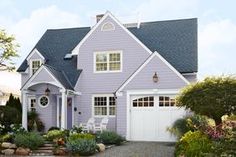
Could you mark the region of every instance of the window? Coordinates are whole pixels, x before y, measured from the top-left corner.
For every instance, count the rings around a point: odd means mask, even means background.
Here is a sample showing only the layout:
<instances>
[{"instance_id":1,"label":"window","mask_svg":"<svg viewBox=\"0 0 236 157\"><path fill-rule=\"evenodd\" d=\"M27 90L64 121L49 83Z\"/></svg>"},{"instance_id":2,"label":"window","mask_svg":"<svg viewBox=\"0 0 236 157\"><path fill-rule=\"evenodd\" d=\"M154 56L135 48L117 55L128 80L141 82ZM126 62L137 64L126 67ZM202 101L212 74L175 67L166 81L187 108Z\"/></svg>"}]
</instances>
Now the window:
<instances>
[{"instance_id":1,"label":"window","mask_svg":"<svg viewBox=\"0 0 236 157\"><path fill-rule=\"evenodd\" d=\"M113 96L95 96L94 98L93 96L94 106L94 115L97 116L113 116L115 115L115 111L116 107L114 106L116 106L115 99Z\"/></svg>"},{"instance_id":2,"label":"window","mask_svg":"<svg viewBox=\"0 0 236 157\"><path fill-rule=\"evenodd\" d=\"M110 22L107 22L103 24L101 28L102 31L110 31L115 30L115 28L114 24Z\"/></svg>"},{"instance_id":3,"label":"window","mask_svg":"<svg viewBox=\"0 0 236 157\"><path fill-rule=\"evenodd\" d=\"M30 98L29 101L30 101L29 104L29 110L32 111L36 111L36 99L34 98Z\"/></svg>"},{"instance_id":4,"label":"window","mask_svg":"<svg viewBox=\"0 0 236 157\"><path fill-rule=\"evenodd\" d=\"M152 96L148 96L150 97L144 97L136 99L133 100L133 107L154 107L154 97Z\"/></svg>"},{"instance_id":5,"label":"window","mask_svg":"<svg viewBox=\"0 0 236 157\"><path fill-rule=\"evenodd\" d=\"M49 103L49 98L48 97L43 95L43 97L42 95L39 99L39 105L42 107L47 107L47 106Z\"/></svg>"},{"instance_id":6,"label":"window","mask_svg":"<svg viewBox=\"0 0 236 157\"><path fill-rule=\"evenodd\" d=\"M122 55L121 51L111 51L107 52L99 52L95 53L95 57L96 61L95 66L95 72L120 72L121 70L121 65Z\"/></svg>"},{"instance_id":7,"label":"window","mask_svg":"<svg viewBox=\"0 0 236 157\"><path fill-rule=\"evenodd\" d=\"M169 107L176 106L176 99L169 96L159 96L159 106L162 107Z\"/></svg>"},{"instance_id":8,"label":"window","mask_svg":"<svg viewBox=\"0 0 236 157\"><path fill-rule=\"evenodd\" d=\"M41 65L41 61L39 60L32 60L31 63L31 74L33 75L38 69Z\"/></svg>"}]
</instances>

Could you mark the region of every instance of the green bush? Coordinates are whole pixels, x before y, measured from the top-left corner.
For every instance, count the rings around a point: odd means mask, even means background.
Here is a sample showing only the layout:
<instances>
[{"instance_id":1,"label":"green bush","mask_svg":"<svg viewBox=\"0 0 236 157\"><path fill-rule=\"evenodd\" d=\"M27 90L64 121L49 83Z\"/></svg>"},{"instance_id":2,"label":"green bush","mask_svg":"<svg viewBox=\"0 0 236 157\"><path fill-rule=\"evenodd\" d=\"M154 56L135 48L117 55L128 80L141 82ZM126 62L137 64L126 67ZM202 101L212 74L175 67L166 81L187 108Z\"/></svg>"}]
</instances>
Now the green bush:
<instances>
[{"instance_id":1,"label":"green bush","mask_svg":"<svg viewBox=\"0 0 236 157\"><path fill-rule=\"evenodd\" d=\"M49 131L54 130L60 130L60 128L58 127L51 127L47 130Z\"/></svg>"},{"instance_id":2,"label":"green bush","mask_svg":"<svg viewBox=\"0 0 236 157\"><path fill-rule=\"evenodd\" d=\"M87 133L82 134L84 133L74 133L76 134L71 134L69 137L70 140L83 139L91 139L95 140L95 136L91 134Z\"/></svg>"},{"instance_id":3,"label":"green bush","mask_svg":"<svg viewBox=\"0 0 236 157\"><path fill-rule=\"evenodd\" d=\"M17 134L15 135L14 142L18 148L19 147L30 148L31 150L35 150L36 149L40 146L44 144L44 140L42 136L37 133L33 132L28 132L30 133Z\"/></svg>"},{"instance_id":4,"label":"green bush","mask_svg":"<svg viewBox=\"0 0 236 157\"><path fill-rule=\"evenodd\" d=\"M111 131L103 131L103 132L97 135L97 141L102 142L104 144L113 144L118 145L122 144L122 143L124 140L124 138L116 133Z\"/></svg>"},{"instance_id":5,"label":"green bush","mask_svg":"<svg viewBox=\"0 0 236 157\"><path fill-rule=\"evenodd\" d=\"M11 134L6 134L4 135L0 135L0 143L5 142L13 142L13 135Z\"/></svg>"},{"instance_id":6,"label":"green bush","mask_svg":"<svg viewBox=\"0 0 236 157\"><path fill-rule=\"evenodd\" d=\"M206 117L205 116L195 115L191 115L193 116L189 116L182 118L176 120L171 127L167 128L167 129L170 133L174 135L179 139L187 132L190 131L204 130L208 125L208 122Z\"/></svg>"},{"instance_id":7,"label":"green bush","mask_svg":"<svg viewBox=\"0 0 236 157\"><path fill-rule=\"evenodd\" d=\"M83 155L85 156L92 155L96 152L97 148L96 141L93 139L78 139L74 140L70 139L67 142L66 147L69 152L74 155Z\"/></svg>"},{"instance_id":8,"label":"green bush","mask_svg":"<svg viewBox=\"0 0 236 157\"><path fill-rule=\"evenodd\" d=\"M28 112L28 130L31 131L37 131L41 132L44 131L45 127L43 123L39 117L39 114L35 111L32 111Z\"/></svg>"},{"instance_id":9,"label":"green bush","mask_svg":"<svg viewBox=\"0 0 236 157\"><path fill-rule=\"evenodd\" d=\"M81 133L82 133L83 129L82 131L82 127L79 127L74 125L70 131L70 134Z\"/></svg>"},{"instance_id":10,"label":"green bush","mask_svg":"<svg viewBox=\"0 0 236 157\"><path fill-rule=\"evenodd\" d=\"M61 130L50 130L52 131L48 131L48 133L44 136L46 140L50 141L54 141L52 140L62 138L65 139L66 137L66 132Z\"/></svg>"},{"instance_id":11,"label":"green bush","mask_svg":"<svg viewBox=\"0 0 236 157\"><path fill-rule=\"evenodd\" d=\"M196 132L189 131L181 138L179 142L177 142L175 152L175 156L179 156L183 155L187 157L195 157L195 156L199 157L206 156L207 153L211 152L212 144L211 140L208 137L208 136L199 131L194 131Z\"/></svg>"}]
</instances>

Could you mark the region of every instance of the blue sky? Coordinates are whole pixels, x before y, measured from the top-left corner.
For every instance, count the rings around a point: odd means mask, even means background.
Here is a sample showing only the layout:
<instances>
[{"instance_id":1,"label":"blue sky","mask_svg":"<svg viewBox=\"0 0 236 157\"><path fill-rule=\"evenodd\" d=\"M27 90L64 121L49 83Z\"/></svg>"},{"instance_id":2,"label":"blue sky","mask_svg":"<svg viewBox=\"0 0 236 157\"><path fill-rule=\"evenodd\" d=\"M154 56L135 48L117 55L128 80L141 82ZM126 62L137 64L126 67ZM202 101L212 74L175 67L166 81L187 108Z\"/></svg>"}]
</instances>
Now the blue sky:
<instances>
[{"instance_id":1,"label":"blue sky","mask_svg":"<svg viewBox=\"0 0 236 157\"><path fill-rule=\"evenodd\" d=\"M6 29L9 34L14 34L20 46L19 52L21 57L16 60L17 66L18 66L33 47L45 31L49 28L80 27L93 25L95 21L95 15L103 13L107 10L111 11L122 22L137 22L138 18L142 21L153 21L175 19L198 17L198 39L199 67L199 77L200 79L210 75L235 74L236 70L236 10L235 12L236 0L230 0L225 1L219 0L177 0L135 0L131 1L117 0L101 0L97 1L93 0L36 0L32 1L24 0L0 0L0 28ZM12 78L19 85L19 76L13 77L13 74L8 74L1 72L0 75L0 85L9 82L8 76ZM3 75L8 77L3 80Z\"/></svg>"}]
</instances>

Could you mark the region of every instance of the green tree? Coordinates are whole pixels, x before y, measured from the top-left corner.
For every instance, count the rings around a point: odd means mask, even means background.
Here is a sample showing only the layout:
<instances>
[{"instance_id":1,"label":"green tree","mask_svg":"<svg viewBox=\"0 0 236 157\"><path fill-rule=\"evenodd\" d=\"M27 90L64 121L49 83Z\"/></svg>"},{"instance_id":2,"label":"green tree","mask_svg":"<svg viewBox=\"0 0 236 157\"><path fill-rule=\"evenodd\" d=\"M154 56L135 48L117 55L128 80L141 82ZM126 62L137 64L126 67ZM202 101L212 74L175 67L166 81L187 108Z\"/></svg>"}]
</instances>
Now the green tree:
<instances>
[{"instance_id":1,"label":"green tree","mask_svg":"<svg viewBox=\"0 0 236 157\"><path fill-rule=\"evenodd\" d=\"M10 130L10 125L13 124L21 124L21 120L22 114L21 104L19 98L15 98L12 94L9 97L9 99L6 104L5 106L0 106L0 124L4 125L6 128L5 130L6 132Z\"/></svg>"},{"instance_id":2,"label":"green tree","mask_svg":"<svg viewBox=\"0 0 236 157\"><path fill-rule=\"evenodd\" d=\"M197 114L204 115L205 115L215 120L215 121L217 125L221 123L222 122L221 117L224 115L236 114L236 78L231 76L223 76L221 77L208 77L206 78L202 81L195 83L197 84L192 84L184 88L180 94L177 98L177 102L179 106L186 107L184 108L189 109Z\"/></svg>"},{"instance_id":3,"label":"green tree","mask_svg":"<svg viewBox=\"0 0 236 157\"><path fill-rule=\"evenodd\" d=\"M8 35L5 31L0 29L0 71L4 71L8 70L11 71L15 69L15 63L11 60L15 57L18 57L17 50L18 46L19 48L18 44L15 43L15 39L14 36L10 35Z\"/></svg>"}]
</instances>

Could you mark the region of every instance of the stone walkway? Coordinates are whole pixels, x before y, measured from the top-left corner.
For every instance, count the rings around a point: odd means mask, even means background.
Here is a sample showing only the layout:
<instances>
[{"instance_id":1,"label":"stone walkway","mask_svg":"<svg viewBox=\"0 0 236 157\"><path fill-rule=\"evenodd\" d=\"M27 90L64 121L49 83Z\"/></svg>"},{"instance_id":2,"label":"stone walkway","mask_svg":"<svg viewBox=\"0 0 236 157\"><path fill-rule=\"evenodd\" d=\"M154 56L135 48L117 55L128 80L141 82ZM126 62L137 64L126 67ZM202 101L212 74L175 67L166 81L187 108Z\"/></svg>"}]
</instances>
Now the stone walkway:
<instances>
[{"instance_id":1,"label":"stone walkway","mask_svg":"<svg viewBox=\"0 0 236 157\"><path fill-rule=\"evenodd\" d=\"M105 152L99 153L93 156L94 157L173 157L174 155L174 143L169 143L151 142L128 142L123 145L119 146L116 146L106 150Z\"/></svg>"}]
</instances>

